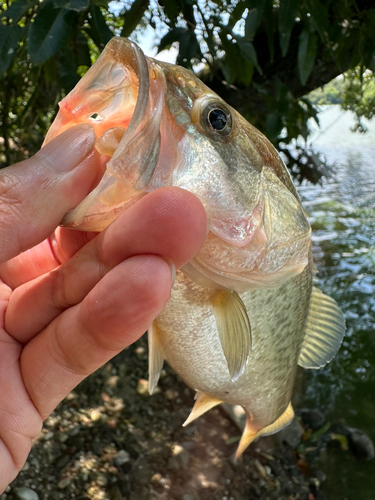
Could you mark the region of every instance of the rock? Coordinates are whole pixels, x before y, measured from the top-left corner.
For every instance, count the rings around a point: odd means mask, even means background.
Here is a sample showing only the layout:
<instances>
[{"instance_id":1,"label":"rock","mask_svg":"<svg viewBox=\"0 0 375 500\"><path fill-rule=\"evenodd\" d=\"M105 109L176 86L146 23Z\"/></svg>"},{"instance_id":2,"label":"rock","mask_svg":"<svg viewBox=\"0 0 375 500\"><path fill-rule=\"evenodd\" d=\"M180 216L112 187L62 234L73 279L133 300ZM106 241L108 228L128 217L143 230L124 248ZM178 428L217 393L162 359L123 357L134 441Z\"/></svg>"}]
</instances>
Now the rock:
<instances>
[{"instance_id":1,"label":"rock","mask_svg":"<svg viewBox=\"0 0 375 500\"><path fill-rule=\"evenodd\" d=\"M245 500L245 498L240 492L236 490L232 490L231 493L231 494L235 500Z\"/></svg>"},{"instance_id":2,"label":"rock","mask_svg":"<svg viewBox=\"0 0 375 500\"><path fill-rule=\"evenodd\" d=\"M226 403L222 405L221 404L221 409L225 411L225 412L236 425L242 432L244 430L246 422L246 415L244 410L241 406L237 405L234 406Z\"/></svg>"},{"instance_id":3,"label":"rock","mask_svg":"<svg viewBox=\"0 0 375 500\"><path fill-rule=\"evenodd\" d=\"M64 455L60 457L59 457L56 462L56 466L58 469L62 469L63 468L68 464L70 460L70 456L68 455Z\"/></svg>"},{"instance_id":4,"label":"rock","mask_svg":"<svg viewBox=\"0 0 375 500\"><path fill-rule=\"evenodd\" d=\"M29 488L25 487L21 487L19 488L15 488L14 491L15 495L18 500L39 500L39 496L38 495L35 491Z\"/></svg>"},{"instance_id":5,"label":"rock","mask_svg":"<svg viewBox=\"0 0 375 500\"><path fill-rule=\"evenodd\" d=\"M78 423L75 423L67 432L70 437L75 437L80 433L81 427Z\"/></svg>"},{"instance_id":6,"label":"rock","mask_svg":"<svg viewBox=\"0 0 375 500\"><path fill-rule=\"evenodd\" d=\"M183 446L179 445L174 445L172 449L172 455L168 460L168 466L167 464L168 469L185 469L188 465L190 458L189 453Z\"/></svg>"},{"instance_id":7,"label":"rock","mask_svg":"<svg viewBox=\"0 0 375 500\"><path fill-rule=\"evenodd\" d=\"M288 426L283 429L277 434L277 438L280 443L284 443L294 449L299 445L302 439L303 434L303 430L302 426L298 420L294 419Z\"/></svg>"},{"instance_id":8,"label":"rock","mask_svg":"<svg viewBox=\"0 0 375 500\"><path fill-rule=\"evenodd\" d=\"M348 441L351 449L353 453L358 459L366 461L373 459L375 456L375 452L374 445L372 441L369 436L362 431L358 429L347 427L348 435Z\"/></svg>"},{"instance_id":9,"label":"rock","mask_svg":"<svg viewBox=\"0 0 375 500\"><path fill-rule=\"evenodd\" d=\"M113 460L114 463L117 468L118 466L118 468L129 462L130 462L130 456L128 452L124 450L120 450L116 455Z\"/></svg>"},{"instance_id":10,"label":"rock","mask_svg":"<svg viewBox=\"0 0 375 500\"><path fill-rule=\"evenodd\" d=\"M95 422L100 420L102 417L102 413L98 408L94 408L96 409L91 410L89 414L91 420Z\"/></svg>"},{"instance_id":11,"label":"rock","mask_svg":"<svg viewBox=\"0 0 375 500\"><path fill-rule=\"evenodd\" d=\"M97 456L101 456L103 451L103 445L102 443L98 441L94 441L91 446L92 450Z\"/></svg>"},{"instance_id":12,"label":"rock","mask_svg":"<svg viewBox=\"0 0 375 500\"><path fill-rule=\"evenodd\" d=\"M108 484L108 480L106 476L104 474L100 474L97 476L96 483L100 486L106 486Z\"/></svg>"},{"instance_id":13,"label":"rock","mask_svg":"<svg viewBox=\"0 0 375 500\"><path fill-rule=\"evenodd\" d=\"M23 472L25 472L29 470L30 468L30 463L27 461L26 461L22 469Z\"/></svg>"},{"instance_id":14,"label":"rock","mask_svg":"<svg viewBox=\"0 0 375 500\"><path fill-rule=\"evenodd\" d=\"M111 488L109 492L109 496L110 500L123 500L123 497L119 488L117 487L119 486L115 486Z\"/></svg>"},{"instance_id":15,"label":"rock","mask_svg":"<svg viewBox=\"0 0 375 500\"><path fill-rule=\"evenodd\" d=\"M187 493L183 495L182 500L199 500L199 497L197 493L195 492L191 492L193 493Z\"/></svg>"},{"instance_id":16,"label":"rock","mask_svg":"<svg viewBox=\"0 0 375 500\"><path fill-rule=\"evenodd\" d=\"M145 396L149 395L148 384L148 380L142 379L140 379L137 384L136 391L139 395Z\"/></svg>"},{"instance_id":17,"label":"rock","mask_svg":"<svg viewBox=\"0 0 375 500\"><path fill-rule=\"evenodd\" d=\"M69 435L65 433L61 433L58 438L61 443L65 443L69 438Z\"/></svg>"},{"instance_id":18,"label":"rock","mask_svg":"<svg viewBox=\"0 0 375 500\"><path fill-rule=\"evenodd\" d=\"M306 408L298 410L297 415L301 417L303 421L307 426L313 430L317 430L321 428L324 424L326 419L324 414L320 410L316 409L310 409Z\"/></svg>"},{"instance_id":19,"label":"rock","mask_svg":"<svg viewBox=\"0 0 375 500\"><path fill-rule=\"evenodd\" d=\"M326 480L326 476L324 472L320 470L316 470L314 474L317 479L318 479L320 483L322 483Z\"/></svg>"},{"instance_id":20,"label":"rock","mask_svg":"<svg viewBox=\"0 0 375 500\"><path fill-rule=\"evenodd\" d=\"M72 482L71 478L64 478L58 482L57 487L60 489L64 489L68 487L71 483Z\"/></svg>"},{"instance_id":21,"label":"rock","mask_svg":"<svg viewBox=\"0 0 375 500\"><path fill-rule=\"evenodd\" d=\"M40 466L40 463L38 459L39 458L33 457L29 460L30 462L31 468L32 466L35 470L39 470Z\"/></svg>"},{"instance_id":22,"label":"rock","mask_svg":"<svg viewBox=\"0 0 375 500\"><path fill-rule=\"evenodd\" d=\"M54 432L51 431L49 432L44 436L44 440L47 441L51 440L51 438L52 440L54 436Z\"/></svg>"},{"instance_id":23,"label":"rock","mask_svg":"<svg viewBox=\"0 0 375 500\"><path fill-rule=\"evenodd\" d=\"M113 375L115 376L111 376L106 382L106 385L111 388L115 388L117 385L120 378L118 375Z\"/></svg>"},{"instance_id":24,"label":"rock","mask_svg":"<svg viewBox=\"0 0 375 500\"><path fill-rule=\"evenodd\" d=\"M255 459L254 462L254 464L259 473L262 478L266 478L267 476L267 472L265 468L258 459Z\"/></svg>"}]
</instances>

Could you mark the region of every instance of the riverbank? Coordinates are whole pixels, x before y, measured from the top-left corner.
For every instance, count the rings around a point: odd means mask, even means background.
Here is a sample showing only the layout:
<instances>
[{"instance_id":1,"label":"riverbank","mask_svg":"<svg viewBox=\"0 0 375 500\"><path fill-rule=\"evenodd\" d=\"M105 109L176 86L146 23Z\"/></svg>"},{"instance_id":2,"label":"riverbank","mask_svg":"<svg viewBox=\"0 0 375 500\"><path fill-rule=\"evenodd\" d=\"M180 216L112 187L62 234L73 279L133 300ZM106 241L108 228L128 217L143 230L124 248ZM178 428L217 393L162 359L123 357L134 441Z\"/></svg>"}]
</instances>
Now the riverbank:
<instances>
[{"instance_id":1,"label":"riverbank","mask_svg":"<svg viewBox=\"0 0 375 500\"><path fill-rule=\"evenodd\" d=\"M239 430L223 411L217 407L184 429L181 425L191 411L194 393L166 366L156 394L149 397L147 390L147 341L144 337L80 385L57 409L47 421L43 431L35 443L31 454L24 469L4 494L0 496L0 500L106 500L325 500L327 496L320 490L324 475L307 464L303 456L281 441L278 435L261 439L250 448L238 462L234 463L234 455L240 435Z\"/></svg>"}]
</instances>

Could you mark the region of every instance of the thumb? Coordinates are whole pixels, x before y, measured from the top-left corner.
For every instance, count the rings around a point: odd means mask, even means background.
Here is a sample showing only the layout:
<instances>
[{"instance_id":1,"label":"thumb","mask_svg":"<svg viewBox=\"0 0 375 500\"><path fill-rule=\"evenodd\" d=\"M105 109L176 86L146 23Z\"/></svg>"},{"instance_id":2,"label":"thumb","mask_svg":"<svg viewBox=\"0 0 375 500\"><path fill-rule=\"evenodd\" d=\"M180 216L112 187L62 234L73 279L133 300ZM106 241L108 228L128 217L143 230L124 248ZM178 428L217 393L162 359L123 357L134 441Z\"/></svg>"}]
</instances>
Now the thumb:
<instances>
[{"instance_id":1,"label":"thumb","mask_svg":"<svg viewBox=\"0 0 375 500\"><path fill-rule=\"evenodd\" d=\"M89 125L78 125L67 130L55 138L45 146L32 158L0 170L0 262L4 262L25 250L39 243L49 236L59 224L66 212L75 207L89 192L98 176L101 166L100 155L95 151L90 152L93 147L95 139L93 128Z\"/></svg>"}]
</instances>

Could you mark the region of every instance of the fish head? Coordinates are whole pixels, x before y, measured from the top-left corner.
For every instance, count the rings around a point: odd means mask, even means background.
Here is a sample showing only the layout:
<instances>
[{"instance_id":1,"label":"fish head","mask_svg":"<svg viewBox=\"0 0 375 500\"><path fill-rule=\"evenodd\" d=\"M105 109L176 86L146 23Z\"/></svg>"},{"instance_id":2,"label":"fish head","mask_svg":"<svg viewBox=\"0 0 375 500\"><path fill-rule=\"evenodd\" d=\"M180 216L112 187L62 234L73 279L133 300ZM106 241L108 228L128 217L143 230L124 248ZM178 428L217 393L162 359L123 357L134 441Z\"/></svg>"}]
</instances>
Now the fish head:
<instances>
[{"instance_id":1,"label":"fish head","mask_svg":"<svg viewBox=\"0 0 375 500\"><path fill-rule=\"evenodd\" d=\"M167 83L166 106L169 114L161 128L163 138L175 147L171 184L190 191L198 196L206 208L210 221L210 231L199 253L183 270L200 285L217 286L240 292L253 288L277 288L293 276L300 273L310 262L311 242L311 230L298 196L287 169L276 150L266 137L189 71L178 66L164 64L163 68Z\"/></svg>"},{"instance_id":2,"label":"fish head","mask_svg":"<svg viewBox=\"0 0 375 500\"><path fill-rule=\"evenodd\" d=\"M213 286L242 292L251 288L277 287L293 276L299 273L308 265L310 256L310 228L288 172L280 157L270 142L243 117L206 86L191 72L183 68L146 57L138 46L129 40L117 37L110 41L97 61L88 71L73 90L60 104L60 110L46 138L47 142L67 128L79 123L91 123L96 131L96 152L108 158L104 175L99 184L78 207L64 217L63 225L83 230L101 231L125 210L148 192L163 186L176 186L190 191L200 199L205 207L210 221L210 231L199 253L183 270L194 280L204 286Z\"/></svg>"}]
</instances>

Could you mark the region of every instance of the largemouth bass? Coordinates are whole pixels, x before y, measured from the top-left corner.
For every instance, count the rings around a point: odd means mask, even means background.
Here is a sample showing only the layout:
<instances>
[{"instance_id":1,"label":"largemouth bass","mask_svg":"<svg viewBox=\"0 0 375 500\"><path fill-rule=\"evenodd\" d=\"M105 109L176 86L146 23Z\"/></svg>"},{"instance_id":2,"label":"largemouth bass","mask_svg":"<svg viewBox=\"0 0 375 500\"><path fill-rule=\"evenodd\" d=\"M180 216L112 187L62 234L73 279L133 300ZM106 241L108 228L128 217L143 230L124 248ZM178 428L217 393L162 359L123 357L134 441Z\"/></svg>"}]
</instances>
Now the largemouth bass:
<instances>
[{"instance_id":1,"label":"largemouth bass","mask_svg":"<svg viewBox=\"0 0 375 500\"><path fill-rule=\"evenodd\" d=\"M210 222L210 230L200 252L177 275L170 302L149 328L149 392L153 392L165 359L197 394L197 399L186 424L221 402L242 406L246 413L246 426L237 451L238 457L257 436L274 433L293 419L291 397L297 367L318 368L330 361L341 343L344 332L344 319L335 301L313 287L313 270L310 227L288 172L276 150L264 136L188 70L146 57L137 45L126 39L114 38L73 90L60 104L60 110L48 133L46 141L77 123L92 123L97 137L96 149L100 154L109 156L105 173L100 183L77 208L65 216L63 225L81 230L102 231L121 213L147 193L163 186L177 186L196 194L205 206Z\"/></svg>"}]
</instances>

